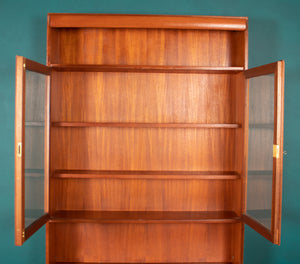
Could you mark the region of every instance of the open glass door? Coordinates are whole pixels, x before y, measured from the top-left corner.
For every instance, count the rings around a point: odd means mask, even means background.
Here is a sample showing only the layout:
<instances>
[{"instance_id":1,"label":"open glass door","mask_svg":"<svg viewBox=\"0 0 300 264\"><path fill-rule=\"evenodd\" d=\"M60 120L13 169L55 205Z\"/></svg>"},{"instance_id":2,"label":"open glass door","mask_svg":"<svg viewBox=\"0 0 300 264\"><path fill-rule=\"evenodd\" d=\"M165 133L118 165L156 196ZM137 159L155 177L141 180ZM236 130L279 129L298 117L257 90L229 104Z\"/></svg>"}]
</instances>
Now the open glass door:
<instances>
[{"instance_id":1,"label":"open glass door","mask_svg":"<svg viewBox=\"0 0 300 264\"><path fill-rule=\"evenodd\" d=\"M245 211L242 217L243 221L274 244L280 244L281 216L282 174L283 136L283 118L284 96L284 60L274 63L251 69L245 71L246 84L247 90L247 104L248 118L246 118L248 125L248 154L246 180Z\"/></svg>"},{"instance_id":2,"label":"open glass door","mask_svg":"<svg viewBox=\"0 0 300 264\"><path fill-rule=\"evenodd\" d=\"M15 164L15 245L21 245L34 233L49 220L48 208L49 158L49 96L50 74L51 70L45 66L17 55L16 60L16 102L15 111Z\"/></svg>"}]
</instances>

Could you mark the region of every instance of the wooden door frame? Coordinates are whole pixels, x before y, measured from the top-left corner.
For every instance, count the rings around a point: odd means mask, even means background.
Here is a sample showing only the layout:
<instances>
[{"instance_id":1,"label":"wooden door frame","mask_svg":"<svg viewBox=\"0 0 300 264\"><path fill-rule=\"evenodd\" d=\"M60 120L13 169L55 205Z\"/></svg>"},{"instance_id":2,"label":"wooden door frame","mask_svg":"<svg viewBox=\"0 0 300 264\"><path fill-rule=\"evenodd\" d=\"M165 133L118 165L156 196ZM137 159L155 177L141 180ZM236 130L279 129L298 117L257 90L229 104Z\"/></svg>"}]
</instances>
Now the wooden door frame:
<instances>
[{"instance_id":1,"label":"wooden door frame","mask_svg":"<svg viewBox=\"0 0 300 264\"><path fill-rule=\"evenodd\" d=\"M50 81L51 69L48 67L20 56L16 56L16 83L15 106L15 244L19 246L23 244L26 240L48 221L49 217L48 210L49 212L49 128L50 124L49 119L49 101ZM44 195L44 206L45 214L35 221L25 229L25 104L26 74L26 70L28 70L46 75L45 108L45 126L44 143L45 141L44 150Z\"/></svg>"},{"instance_id":2,"label":"wooden door frame","mask_svg":"<svg viewBox=\"0 0 300 264\"><path fill-rule=\"evenodd\" d=\"M284 96L284 60L276 62L250 69L245 71L244 73L246 84L246 124L245 122L246 129L245 144L248 150L248 130L249 120L248 116L249 112L249 81L248 79L269 74L274 74L274 129L273 144L279 146L279 153L278 157L273 157L273 168L272 191L272 209L271 230L264 226L255 219L246 214L247 204L247 175L245 177L245 186L244 188L245 192L244 197L242 221L251 227L274 244L280 245L281 221L282 193L282 174L283 152L283 138ZM248 155L246 155L245 166L245 173L247 174L248 168Z\"/></svg>"}]
</instances>

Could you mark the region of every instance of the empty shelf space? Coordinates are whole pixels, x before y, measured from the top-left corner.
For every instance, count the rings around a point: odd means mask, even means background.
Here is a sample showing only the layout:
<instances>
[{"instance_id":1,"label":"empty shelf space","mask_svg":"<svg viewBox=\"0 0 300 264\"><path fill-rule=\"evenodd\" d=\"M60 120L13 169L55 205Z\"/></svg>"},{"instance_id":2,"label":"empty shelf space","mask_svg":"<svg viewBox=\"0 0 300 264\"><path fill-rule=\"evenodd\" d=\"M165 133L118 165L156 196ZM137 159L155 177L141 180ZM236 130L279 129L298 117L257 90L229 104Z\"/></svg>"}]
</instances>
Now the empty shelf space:
<instances>
[{"instance_id":1,"label":"empty shelf space","mask_svg":"<svg viewBox=\"0 0 300 264\"><path fill-rule=\"evenodd\" d=\"M124 179L173 179L183 180L192 179L215 180L233 180L240 179L240 175L234 171L158 171L124 170L56 170L51 177L56 178L71 178L78 179L101 178Z\"/></svg>"},{"instance_id":2,"label":"empty shelf space","mask_svg":"<svg viewBox=\"0 0 300 264\"><path fill-rule=\"evenodd\" d=\"M59 71L63 71L94 72L142 72L165 73L235 73L243 71L245 67L225 66L184 66L178 65L174 66L164 65L128 65L122 64L118 65L110 64L105 65L97 64L52 64L51 66L54 70Z\"/></svg>"},{"instance_id":3,"label":"empty shelf space","mask_svg":"<svg viewBox=\"0 0 300 264\"><path fill-rule=\"evenodd\" d=\"M51 222L81 222L110 223L235 223L240 221L240 219L235 212L231 211L57 211L50 218Z\"/></svg>"},{"instance_id":4,"label":"empty shelf space","mask_svg":"<svg viewBox=\"0 0 300 264\"><path fill-rule=\"evenodd\" d=\"M121 122L53 122L51 123L53 127L109 127L132 128L232 128L230 129L236 128L240 128L241 126L240 124L232 123L217 123L207 124L201 123L203 124L197 123L147 123Z\"/></svg>"}]
</instances>

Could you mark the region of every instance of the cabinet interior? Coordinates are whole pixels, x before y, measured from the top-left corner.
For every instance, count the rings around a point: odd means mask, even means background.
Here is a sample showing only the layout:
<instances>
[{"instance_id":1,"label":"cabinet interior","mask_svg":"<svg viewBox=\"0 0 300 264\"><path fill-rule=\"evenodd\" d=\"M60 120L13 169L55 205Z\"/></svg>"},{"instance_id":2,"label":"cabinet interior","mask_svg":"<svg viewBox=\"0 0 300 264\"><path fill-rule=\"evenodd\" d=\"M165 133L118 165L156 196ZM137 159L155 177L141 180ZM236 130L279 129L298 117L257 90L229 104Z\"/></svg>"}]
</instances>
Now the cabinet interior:
<instances>
[{"instance_id":1,"label":"cabinet interior","mask_svg":"<svg viewBox=\"0 0 300 264\"><path fill-rule=\"evenodd\" d=\"M48 39L48 64L54 67L51 78L50 189L50 210L51 220L49 226L50 261L55 263L74 262L78 263L123 262L239 263L241 259L242 232L241 215L243 155L244 109L245 96L240 72L245 66L245 32L224 30L109 28L50 28Z\"/></svg>"}]
</instances>

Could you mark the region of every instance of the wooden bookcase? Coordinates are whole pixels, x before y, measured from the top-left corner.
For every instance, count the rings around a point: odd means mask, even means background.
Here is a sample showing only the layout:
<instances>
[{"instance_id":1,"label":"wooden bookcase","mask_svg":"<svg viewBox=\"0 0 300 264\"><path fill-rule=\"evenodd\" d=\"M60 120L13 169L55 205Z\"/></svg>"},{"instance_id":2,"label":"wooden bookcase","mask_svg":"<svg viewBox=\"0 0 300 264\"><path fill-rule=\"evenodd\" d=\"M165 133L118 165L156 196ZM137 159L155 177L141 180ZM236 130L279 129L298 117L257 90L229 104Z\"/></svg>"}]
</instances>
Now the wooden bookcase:
<instances>
[{"instance_id":1,"label":"wooden bookcase","mask_svg":"<svg viewBox=\"0 0 300 264\"><path fill-rule=\"evenodd\" d=\"M16 56L16 104L15 213L15 245L20 245L46 223L46 263L226 263L243 264L244 223L246 223L275 244L280 243L283 124L284 61L278 62L248 70L248 19L242 17L175 16L79 14L48 14L47 66Z\"/></svg>"}]
</instances>

